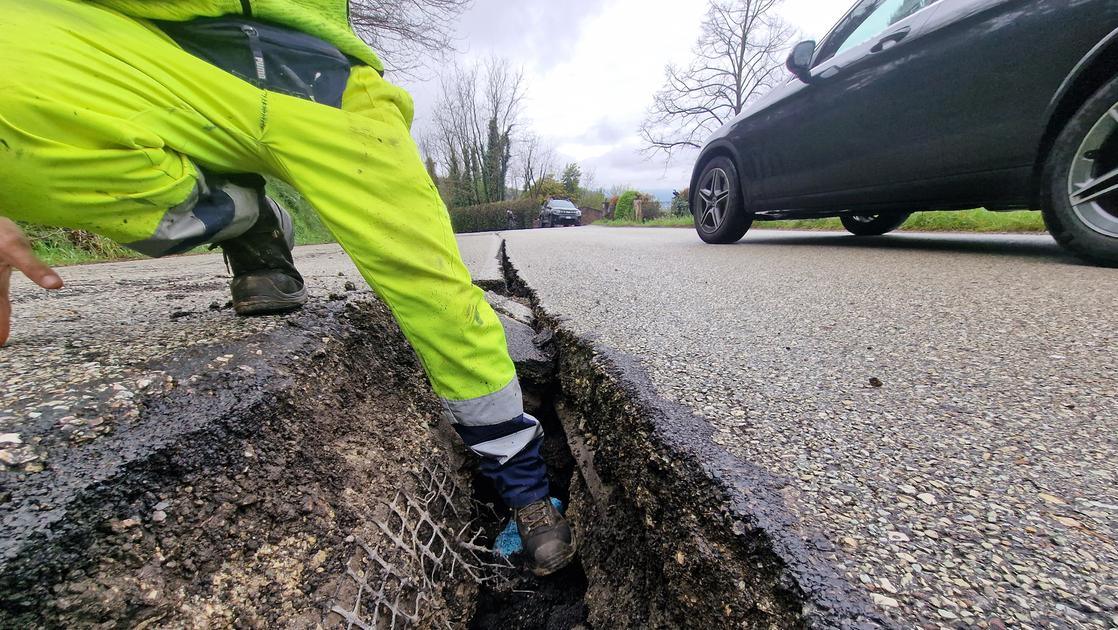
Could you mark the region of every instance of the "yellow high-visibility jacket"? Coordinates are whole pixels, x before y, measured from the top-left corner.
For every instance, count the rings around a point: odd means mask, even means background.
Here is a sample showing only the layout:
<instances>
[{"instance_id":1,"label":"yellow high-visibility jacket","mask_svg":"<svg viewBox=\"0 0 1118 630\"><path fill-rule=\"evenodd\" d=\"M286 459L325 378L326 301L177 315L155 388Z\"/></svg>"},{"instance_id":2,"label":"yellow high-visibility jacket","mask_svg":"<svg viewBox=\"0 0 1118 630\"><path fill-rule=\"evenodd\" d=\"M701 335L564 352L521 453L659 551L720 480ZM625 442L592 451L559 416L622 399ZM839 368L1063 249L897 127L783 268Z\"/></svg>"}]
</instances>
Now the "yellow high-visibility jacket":
<instances>
[{"instance_id":1,"label":"yellow high-visibility jacket","mask_svg":"<svg viewBox=\"0 0 1118 630\"><path fill-rule=\"evenodd\" d=\"M146 19L172 21L186 21L198 18L231 15L243 15L285 26L319 38L335 46L343 53L357 59L379 71L383 71L383 64L373 50L355 34L350 24L348 0L85 0L120 12L129 16Z\"/></svg>"}]
</instances>

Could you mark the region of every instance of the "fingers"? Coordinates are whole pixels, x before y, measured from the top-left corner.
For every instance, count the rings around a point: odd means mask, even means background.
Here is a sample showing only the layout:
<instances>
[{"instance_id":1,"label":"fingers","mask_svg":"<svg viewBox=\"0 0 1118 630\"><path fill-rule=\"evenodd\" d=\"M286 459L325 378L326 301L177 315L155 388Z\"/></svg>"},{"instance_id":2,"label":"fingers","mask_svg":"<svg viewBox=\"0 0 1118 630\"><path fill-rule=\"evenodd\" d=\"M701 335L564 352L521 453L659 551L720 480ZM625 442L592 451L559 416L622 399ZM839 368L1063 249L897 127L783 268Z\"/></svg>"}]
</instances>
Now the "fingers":
<instances>
[{"instance_id":1,"label":"fingers","mask_svg":"<svg viewBox=\"0 0 1118 630\"><path fill-rule=\"evenodd\" d=\"M64 283L59 274L41 261L35 255L30 244L16 224L6 219L0 222L0 265L9 265L19 270L36 284L45 289L61 289Z\"/></svg>"},{"instance_id":2,"label":"fingers","mask_svg":"<svg viewBox=\"0 0 1118 630\"><path fill-rule=\"evenodd\" d=\"M11 268L4 265L0 265L0 348L6 344L10 334L11 307L10 300L10 284Z\"/></svg>"},{"instance_id":3,"label":"fingers","mask_svg":"<svg viewBox=\"0 0 1118 630\"><path fill-rule=\"evenodd\" d=\"M37 258L34 254L29 245L22 247L18 247L8 251L5 256L7 264L19 270L26 276L42 288L54 290L61 289L64 283L60 275L55 271Z\"/></svg>"}]
</instances>

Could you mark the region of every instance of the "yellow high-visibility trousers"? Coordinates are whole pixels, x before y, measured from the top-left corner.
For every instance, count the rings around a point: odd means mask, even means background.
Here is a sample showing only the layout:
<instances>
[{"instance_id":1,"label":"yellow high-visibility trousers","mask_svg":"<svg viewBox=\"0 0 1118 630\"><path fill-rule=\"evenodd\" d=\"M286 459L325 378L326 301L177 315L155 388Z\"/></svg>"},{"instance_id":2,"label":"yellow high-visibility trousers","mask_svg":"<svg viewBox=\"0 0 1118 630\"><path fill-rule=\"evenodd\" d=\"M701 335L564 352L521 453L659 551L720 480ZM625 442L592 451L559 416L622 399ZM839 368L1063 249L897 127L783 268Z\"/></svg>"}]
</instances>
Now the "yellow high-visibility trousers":
<instances>
[{"instance_id":1,"label":"yellow high-visibility trousers","mask_svg":"<svg viewBox=\"0 0 1118 630\"><path fill-rule=\"evenodd\" d=\"M355 68L340 109L264 91L186 53L151 24L76 0L0 0L0 215L35 223L93 231L125 244L150 240L169 210L187 202L199 179L196 166L219 173L259 173L286 181L306 196L379 296L387 303L421 360L436 391L475 450L501 467L539 448L540 426L523 413L522 396L501 323L463 265L447 212L409 133L413 106L408 95L365 66ZM546 483L537 479L506 490L516 504L546 493ZM542 463L518 462L522 470L542 468Z\"/></svg>"}]
</instances>

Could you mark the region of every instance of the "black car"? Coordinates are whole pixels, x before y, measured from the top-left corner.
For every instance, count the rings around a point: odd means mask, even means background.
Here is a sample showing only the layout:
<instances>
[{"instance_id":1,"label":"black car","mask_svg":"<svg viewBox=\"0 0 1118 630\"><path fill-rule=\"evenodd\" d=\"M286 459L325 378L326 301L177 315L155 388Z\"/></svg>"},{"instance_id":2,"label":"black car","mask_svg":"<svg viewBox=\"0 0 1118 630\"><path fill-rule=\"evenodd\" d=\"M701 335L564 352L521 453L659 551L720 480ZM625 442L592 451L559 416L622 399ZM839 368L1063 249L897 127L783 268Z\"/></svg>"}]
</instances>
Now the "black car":
<instances>
[{"instance_id":1,"label":"black car","mask_svg":"<svg viewBox=\"0 0 1118 630\"><path fill-rule=\"evenodd\" d=\"M582 214L581 210L570 200L562 199L549 199L542 208L540 214L540 227L547 228L558 226L577 226L581 224Z\"/></svg>"},{"instance_id":2,"label":"black car","mask_svg":"<svg viewBox=\"0 0 1118 630\"><path fill-rule=\"evenodd\" d=\"M985 208L992 210L1040 209L1055 240L1087 261L1118 267L1118 3L1114 0L860 0L822 41L796 45L787 63L793 77L718 131L700 153L692 180L692 207L699 236L710 244L738 242L756 220L838 217L852 234L879 236L900 227L913 211Z\"/></svg>"}]
</instances>

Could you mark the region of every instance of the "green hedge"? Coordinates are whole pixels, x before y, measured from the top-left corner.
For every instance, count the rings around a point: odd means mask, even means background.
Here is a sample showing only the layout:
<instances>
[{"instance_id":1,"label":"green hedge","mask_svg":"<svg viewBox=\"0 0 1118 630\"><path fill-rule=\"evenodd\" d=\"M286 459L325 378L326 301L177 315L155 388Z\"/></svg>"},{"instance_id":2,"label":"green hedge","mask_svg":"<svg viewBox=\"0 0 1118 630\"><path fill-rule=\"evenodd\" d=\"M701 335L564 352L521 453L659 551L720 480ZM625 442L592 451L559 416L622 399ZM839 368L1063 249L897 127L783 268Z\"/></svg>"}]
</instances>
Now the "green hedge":
<instances>
[{"instance_id":1,"label":"green hedge","mask_svg":"<svg viewBox=\"0 0 1118 630\"><path fill-rule=\"evenodd\" d=\"M620 195L615 211L614 216L615 220L635 220L635 213L634 202L640 196L640 192L629 190Z\"/></svg>"},{"instance_id":2,"label":"green hedge","mask_svg":"<svg viewBox=\"0 0 1118 630\"><path fill-rule=\"evenodd\" d=\"M303 245L333 243L335 239L316 212L304 198L291 186L281 181L269 179L267 191L268 195L291 213L295 229L297 245Z\"/></svg>"},{"instance_id":3,"label":"green hedge","mask_svg":"<svg viewBox=\"0 0 1118 630\"><path fill-rule=\"evenodd\" d=\"M456 233L467 233L516 229L531 229L538 216L541 204L533 198L524 199L459 208L450 209L451 220ZM513 226L509 225L507 210L513 211Z\"/></svg>"}]
</instances>

